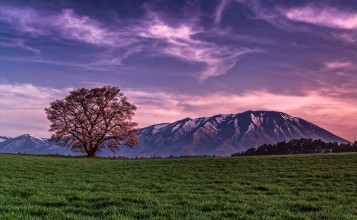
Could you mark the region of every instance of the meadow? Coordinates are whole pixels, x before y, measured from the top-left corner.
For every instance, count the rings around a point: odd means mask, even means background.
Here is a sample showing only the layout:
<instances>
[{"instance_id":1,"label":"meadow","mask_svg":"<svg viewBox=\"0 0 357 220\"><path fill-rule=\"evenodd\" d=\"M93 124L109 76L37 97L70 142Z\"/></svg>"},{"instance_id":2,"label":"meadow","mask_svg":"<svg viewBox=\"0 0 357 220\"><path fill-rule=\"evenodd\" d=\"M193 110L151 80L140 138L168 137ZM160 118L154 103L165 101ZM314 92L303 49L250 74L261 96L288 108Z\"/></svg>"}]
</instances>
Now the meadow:
<instances>
[{"instance_id":1,"label":"meadow","mask_svg":"<svg viewBox=\"0 0 357 220\"><path fill-rule=\"evenodd\" d=\"M130 160L124 159L78 158L47 156L33 156L0 154L0 219L357 219L357 153L344 154L273 156L224 158L183 158Z\"/></svg>"}]
</instances>

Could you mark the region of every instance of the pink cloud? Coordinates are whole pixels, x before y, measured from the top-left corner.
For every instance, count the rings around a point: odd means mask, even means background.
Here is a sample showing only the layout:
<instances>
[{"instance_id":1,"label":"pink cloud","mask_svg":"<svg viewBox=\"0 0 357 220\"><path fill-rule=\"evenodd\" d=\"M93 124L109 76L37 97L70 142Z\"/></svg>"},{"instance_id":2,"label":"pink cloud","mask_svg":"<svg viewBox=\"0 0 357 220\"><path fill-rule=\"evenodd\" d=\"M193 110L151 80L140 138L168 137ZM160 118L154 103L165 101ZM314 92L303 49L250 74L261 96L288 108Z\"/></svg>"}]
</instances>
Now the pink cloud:
<instances>
[{"instance_id":1,"label":"pink cloud","mask_svg":"<svg viewBox=\"0 0 357 220\"><path fill-rule=\"evenodd\" d=\"M283 30L296 32L296 31L308 33L325 38L327 37L345 42L346 43L355 43L357 40L357 36L353 31L357 29L357 12L343 10L329 6L318 6L310 4L303 7L287 8L278 7L272 8L266 7L261 1L249 0L234 0L248 7L255 13L255 18L264 20L277 27ZM298 25L297 22L332 28L333 32L328 33L319 31L306 25Z\"/></svg>"},{"instance_id":2,"label":"pink cloud","mask_svg":"<svg viewBox=\"0 0 357 220\"><path fill-rule=\"evenodd\" d=\"M307 7L296 8L290 9L284 12L285 16L291 20L308 23L316 25L324 26L333 28L344 29L357 29L357 13L344 11L331 7L321 7L305 6Z\"/></svg>"},{"instance_id":3,"label":"pink cloud","mask_svg":"<svg viewBox=\"0 0 357 220\"><path fill-rule=\"evenodd\" d=\"M32 34L33 36L56 35L63 38L100 46L107 46L111 48L120 48L128 51L110 58L105 57L101 60L96 61L92 66L103 66L120 65L123 61L133 54L146 48L155 54L163 54L179 58L188 62L201 63L205 66L204 70L199 73L198 79L202 81L208 78L227 74L233 67L237 65L239 58L246 54L251 53L262 52L258 49L253 49L223 45L198 39L194 36L205 31L194 26L194 24L183 24L176 26L168 25L152 12L146 21L138 23L136 26L128 27L119 27L110 29L99 22L89 17L76 14L72 9L66 9L56 14L49 15L31 8L19 8L0 6L0 19L11 24L20 31ZM227 2L225 0L217 10L216 19L219 19ZM146 40L154 39L164 44L162 46L152 45Z\"/></svg>"},{"instance_id":4,"label":"pink cloud","mask_svg":"<svg viewBox=\"0 0 357 220\"><path fill-rule=\"evenodd\" d=\"M330 61L325 63L325 67L329 70L342 69L354 67L354 64L350 62L344 61Z\"/></svg>"},{"instance_id":5,"label":"pink cloud","mask_svg":"<svg viewBox=\"0 0 357 220\"><path fill-rule=\"evenodd\" d=\"M194 37L194 35L202 31L200 30L196 30L191 26L183 24L177 27L173 27L160 21L156 20L149 23L145 26L139 29L142 37L157 39L165 42L166 43L164 47L160 49L161 53L180 58L186 61L201 63L205 64L205 69L200 73L199 78L201 80L205 80L211 77L223 75L233 68L237 63L239 58L245 54L260 52L258 49L254 49L230 47L200 40Z\"/></svg>"},{"instance_id":6,"label":"pink cloud","mask_svg":"<svg viewBox=\"0 0 357 220\"><path fill-rule=\"evenodd\" d=\"M122 33L109 30L97 21L86 16L76 14L72 9L66 9L56 14L47 14L44 12L39 11L32 8L21 8L4 6L0 6L0 20L10 23L17 29L23 32L31 34L34 36L40 36L57 34L63 38L79 41L91 44L104 45L121 45L125 42L133 42L131 41L120 41L119 36L123 38L126 36Z\"/></svg>"},{"instance_id":7,"label":"pink cloud","mask_svg":"<svg viewBox=\"0 0 357 220\"><path fill-rule=\"evenodd\" d=\"M0 112L0 135L17 136L22 134L29 133L45 137L49 137L49 131L48 133L49 124L43 109L48 106L50 102L63 96L68 92L68 88L64 91L43 87L37 87L31 84L0 84L0 105L2 108Z\"/></svg>"},{"instance_id":8,"label":"pink cloud","mask_svg":"<svg viewBox=\"0 0 357 220\"><path fill-rule=\"evenodd\" d=\"M67 38L94 44L98 44L105 45L105 44L110 45L114 44L117 40L114 35L115 34L104 28L96 21L89 18L90 17L76 15L71 9L67 9L62 11L59 15L54 16L50 25L56 26L57 29L62 29L61 33Z\"/></svg>"},{"instance_id":9,"label":"pink cloud","mask_svg":"<svg viewBox=\"0 0 357 220\"><path fill-rule=\"evenodd\" d=\"M332 36L339 40L340 40L346 43L355 43L357 40L357 36L355 34L349 33L334 33Z\"/></svg>"}]
</instances>

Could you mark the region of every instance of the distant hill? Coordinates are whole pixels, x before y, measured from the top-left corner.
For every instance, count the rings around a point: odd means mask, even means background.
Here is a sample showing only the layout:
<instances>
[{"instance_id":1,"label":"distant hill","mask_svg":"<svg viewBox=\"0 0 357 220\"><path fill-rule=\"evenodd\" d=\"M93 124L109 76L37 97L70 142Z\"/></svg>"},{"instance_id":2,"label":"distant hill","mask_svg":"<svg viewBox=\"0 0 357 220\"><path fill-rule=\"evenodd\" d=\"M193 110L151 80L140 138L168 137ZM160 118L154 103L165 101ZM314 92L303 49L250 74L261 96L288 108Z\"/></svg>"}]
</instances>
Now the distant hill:
<instances>
[{"instance_id":1,"label":"distant hill","mask_svg":"<svg viewBox=\"0 0 357 220\"><path fill-rule=\"evenodd\" d=\"M0 136L0 142L6 141L6 140L10 138L11 137Z\"/></svg>"},{"instance_id":2,"label":"distant hill","mask_svg":"<svg viewBox=\"0 0 357 220\"><path fill-rule=\"evenodd\" d=\"M193 155L217 155L226 156L265 144L273 144L280 141L303 138L320 139L327 142L349 143L348 141L335 135L330 132L302 119L291 116L281 112L267 111L249 111L237 114L216 115L211 117L205 117L193 119L187 118L172 123L168 123L153 125L139 130L140 143L133 148L121 147L119 152L114 153L108 150L103 149L97 155L102 156L150 157L155 156L167 157L171 155L174 156ZM53 154L76 155L67 148L60 147L47 139L40 138L29 135L23 135L15 138L2 138L0 144L0 152L11 153L46 154Z\"/></svg>"},{"instance_id":3,"label":"distant hill","mask_svg":"<svg viewBox=\"0 0 357 220\"><path fill-rule=\"evenodd\" d=\"M0 153L13 153L36 154L52 154L71 155L75 155L67 148L61 147L57 145L53 142L45 138L36 137L28 134L26 134L13 138L6 138L4 141L0 142Z\"/></svg>"}]
</instances>

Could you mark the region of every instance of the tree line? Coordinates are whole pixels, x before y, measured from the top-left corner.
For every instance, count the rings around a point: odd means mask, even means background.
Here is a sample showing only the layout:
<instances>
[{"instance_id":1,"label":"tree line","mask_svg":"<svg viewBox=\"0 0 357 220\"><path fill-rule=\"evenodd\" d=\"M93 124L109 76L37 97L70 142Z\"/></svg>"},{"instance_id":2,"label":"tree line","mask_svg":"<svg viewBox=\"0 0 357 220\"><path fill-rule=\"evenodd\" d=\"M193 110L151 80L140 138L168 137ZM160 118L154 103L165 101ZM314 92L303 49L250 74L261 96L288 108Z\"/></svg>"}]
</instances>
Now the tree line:
<instances>
[{"instance_id":1,"label":"tree line","mask_svg":"<svg viewBox=\"0 0 357 220\"><path fill-rule=\"evenodd\" d=\"M299 139L293 139L289 141L282 141L275 144L264 144L259 147L255 148L250 148L245 151L234 154L231 156L247 156L270 155L275 155L296 154L300 154L323 153L330 153L353 152L357 152L357 140L353 144L351 143L325 142L320 139L316 140L304 138Z\"/></svg>"}]
</instances>

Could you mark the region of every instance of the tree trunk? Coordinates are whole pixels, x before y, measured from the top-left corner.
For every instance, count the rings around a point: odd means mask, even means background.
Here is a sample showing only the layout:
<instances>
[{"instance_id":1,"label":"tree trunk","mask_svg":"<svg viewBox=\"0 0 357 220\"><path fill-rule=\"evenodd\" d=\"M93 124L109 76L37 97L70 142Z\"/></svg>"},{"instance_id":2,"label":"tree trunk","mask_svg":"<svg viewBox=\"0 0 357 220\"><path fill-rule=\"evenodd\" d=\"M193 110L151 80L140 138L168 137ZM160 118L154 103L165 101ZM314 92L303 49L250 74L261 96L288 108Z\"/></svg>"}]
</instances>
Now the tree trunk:
<instances>
[{"instance_id":1,"label":"tree trunk","mask_svg":"<svg viewBox=\"0 0 357 220\"><path fill-rule=\"evenodd\" d=\"M90 157L96 157L96 150L92 150L88 152L87 151L87 156Z\"/></svg>"}]
</instances>

